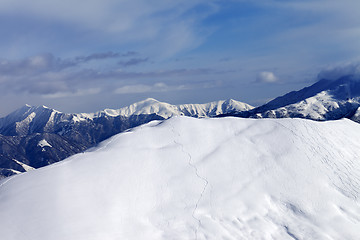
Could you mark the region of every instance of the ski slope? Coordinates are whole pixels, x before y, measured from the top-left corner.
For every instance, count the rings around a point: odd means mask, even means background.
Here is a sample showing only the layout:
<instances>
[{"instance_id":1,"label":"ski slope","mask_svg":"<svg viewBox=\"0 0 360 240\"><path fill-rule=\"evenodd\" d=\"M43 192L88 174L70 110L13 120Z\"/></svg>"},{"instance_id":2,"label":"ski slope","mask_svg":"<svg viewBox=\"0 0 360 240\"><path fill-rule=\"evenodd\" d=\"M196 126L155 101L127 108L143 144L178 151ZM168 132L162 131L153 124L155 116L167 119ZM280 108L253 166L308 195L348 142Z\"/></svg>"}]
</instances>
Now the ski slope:
<instances>
[{"instance_id":1,"label":"ski slope","mask_svg":"<svg viewBox=\"0 0 360 240\"><path fill-rule=\"evenodd\" d=\"M246 119L234 118L212 119L199 119L184 117L176 117L160 122L156 121L115 136L87 152L75 155L61 162L0 181L0 238L8 240L69 239L103 240L126 239L333 239L360 239L360 206L359 202L360 184L360 125L349 120L321 122L298 119Z\"/></svg>"}]
</instances>

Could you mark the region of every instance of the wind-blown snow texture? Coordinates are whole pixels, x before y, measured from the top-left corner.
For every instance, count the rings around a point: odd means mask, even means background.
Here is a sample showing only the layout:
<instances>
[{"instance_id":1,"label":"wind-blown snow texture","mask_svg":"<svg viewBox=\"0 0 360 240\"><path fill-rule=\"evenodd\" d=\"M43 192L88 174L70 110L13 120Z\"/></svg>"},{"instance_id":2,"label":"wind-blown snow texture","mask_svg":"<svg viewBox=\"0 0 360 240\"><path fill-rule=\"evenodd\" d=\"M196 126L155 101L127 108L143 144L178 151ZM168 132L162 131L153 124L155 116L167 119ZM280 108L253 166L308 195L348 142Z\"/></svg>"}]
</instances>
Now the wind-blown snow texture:
<instances>
[{"instance_id":1,"label":"wind-blown snow texture","mask_svg":"<svg viewBox=\"0 0 360 240\"><path fill-rule=\"evenodd\" d=\"M73 156L59 163L0 181L0 237L7 240L70 239L104 240L111 239L228 239L358 239L360 235L360 207L359 203L360 181L360 125L347 119L335 121L319 122L297 119L243 119L235 118L213 119L198 119L183 117L175 117L169 120L152 122L127 132L116 135L90 151Z\"/></svg>"}]
</instances>

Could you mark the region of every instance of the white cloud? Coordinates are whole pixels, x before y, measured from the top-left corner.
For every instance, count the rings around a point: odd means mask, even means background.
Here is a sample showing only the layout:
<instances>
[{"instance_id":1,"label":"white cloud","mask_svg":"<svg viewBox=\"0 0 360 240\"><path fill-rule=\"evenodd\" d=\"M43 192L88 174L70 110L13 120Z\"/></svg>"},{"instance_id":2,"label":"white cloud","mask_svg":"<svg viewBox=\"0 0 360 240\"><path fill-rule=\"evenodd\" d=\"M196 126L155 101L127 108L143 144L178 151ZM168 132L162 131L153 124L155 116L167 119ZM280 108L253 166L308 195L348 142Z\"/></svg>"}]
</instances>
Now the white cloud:
<instances>
[{"instance_id":1,"label":"white cloud","mask_svg":"<svg viewBox=\"0 0 360 240\"><path fill-rule=\"evenodd\" d=\"M278 81L278 79L273 72L265 71L258 73L256 80L257 82L268 83L273 83Z\"/></svg>"},{"instance_id":2,"label":"white cloud","mask_svg":"<svg viewBox=\"0 0 360 240\"><path fill-rule=\"evenodd\" d=\"M114 91L114 93L119 94L139 93L150 92L152 88L152 86L140 84L136 84L138 85L128 85L118 88Z\"/></svg>"},{"instance_id":3,"label":"white cloud","mask_svg":"<svg viewBox=\"0 0 360 240\"><path fill-rule=\"evenodd\" d=\"M186 89L186 87L181 85L182 86L169 86L164 83L160 82L159 82L152 85L139 84L133 85L128 85L118 88L113 92L116 94L126 94L139 93L154 92L158 92L173 91Z\"/></svg>"},{"instance_id":4,"label":"white cloud","mask_svg":"<svg viewBox=\"0 0 360 240\"><path fill-rule=\"evenodd\" d=\"M78 90L74 92L58 92L51 94L43 94L42 97L47 98L58 98L71 97L75 97L92 95L100 93L101 89L99 88L92 88L88 89L84 89Z\"/></svg>"}]
</instances>

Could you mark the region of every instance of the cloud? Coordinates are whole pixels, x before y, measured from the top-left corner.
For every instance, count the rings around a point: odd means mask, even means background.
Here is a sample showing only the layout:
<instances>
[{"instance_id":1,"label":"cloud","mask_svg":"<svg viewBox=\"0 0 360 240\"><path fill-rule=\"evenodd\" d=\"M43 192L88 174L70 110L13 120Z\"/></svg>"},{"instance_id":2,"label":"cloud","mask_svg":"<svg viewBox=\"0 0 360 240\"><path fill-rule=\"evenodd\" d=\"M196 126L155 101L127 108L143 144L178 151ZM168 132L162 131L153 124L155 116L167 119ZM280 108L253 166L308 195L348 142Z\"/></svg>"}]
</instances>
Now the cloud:
<instances>
[{"instance_id":1,"label":"cloud","mask_svg":"<svg viewBox=\"0 0 360 240\"><path fill-rule=\"evenodd\" d=\"M114 52L108 51L110 52L105 52L95 53L85 56L76 56L72 58L63 59L59 57L55 57L54 55L49 53L37 55L16 60L8 60L4 59L0 60L0 74L3 76L8 76L24 75L26 74L29 78L33 75L39 75L40 73L60 71L73 67L78 66L83 63L86 63L90 61L95 61L118 58L126 58L139 54L133 51L129 51L124 53ZM137 64L148 60L148 58L132 58L121 62L124 66L128 66Z\"/></svg>"},{"instance_id":2,"label":"cloud","mask_svg":"<svg viewBox=\"0 0 360 240\"><path fill-rule=\"evenodd\" d=\"M157 92L164 92L171 91L182 90L186 89L186 87L182 85L180 86L168 86L167 84L160 82L159 82L152 85L136 84L138 85L128 85L118 88L113 92L116 94L127 94L138 93Z\"/></svg>"},{"instance_id":3,"label":"cloud","mask_svg":"<svg viewBox=\"0 0 360 240\"><path fill-rule=\"evenodd\" d=\"M69 60L65 60L55 57L51 54L43 54L41 55L37 55L17 60L0 60L0 74L4 76L9 75L21 75L28 74L28 76L34 74L38 74L42 72L53 71L58 71L76 65L73 61Z\"/></svg>"},{"instance_id":4,"label":"cloud","mask_svg":"<svg viewBox=\"0 0 360 240\"><path fill-rule=\"evenodd\" d=\"M36 40L40 40L39 49L42 42L55 48L65 42L76 42L80 47L87 46L98 47L99 41L104 46L121 46L128 44L142 46L142 50L146 49L169 56L184 50L196 47L204 39L206 28L202 28L201 21L216 10L213 3L203 0L175 0L171 1L165 0L155 0L150 3L145 0L126 0L120 1L112 0L96 1L92 0L86 1L55 0L50 2L45 0L34 0L30 2L25 0L2 0L0 4L0 15L6 17L9 22L23 21L37 30L39 29L38 23L47 23L40 26L40 30L46 29L46 35L42 31L20 31L16 32L16 39L11 39L11 34L14 28L7 30L6 34L10 42L15 42L21 34L28 39L33 39L32 44L37 45ZM201 15L192 11L201 5ZM51 38L38 39L42 34ZM49 29L49 25L58 27ZM17 29L20 24L15 24Z\"/></svg>"},{"instance_id":5,"label":"cloud","mask_svg":"<svg viewBox=\"0 0 360 240\"><path fill-rule=\"evenodd\" d=\"M132 58L132 56L140 54L133 52L118 53L116 52L105 52L101 53L97 53L65 59L49 54L38 55L16 60L0 60L0 93L29 94L35 96L40 96L48 98L57 98L69 96L80 96L91 95L101 92L114 92L113 89L116 89L115 94L171 91L184 89L184 83L189 87L198 88L205 85L208 80L206 76L212 76L223 73L223 72L212 69L204 68L186 68L162 70L157 70L156 67L146 71L125 71L119 68L119 64L113 59L123 58L121 66L130 66L140 64L149 60L146 58ZM109 58L111 61L104 61L105 67L96 62L93 64L84 64L90 61L102 61ZM157 79L155 83L153 79Z\"/></svg>"},{"instance_id":6,"label":"cloud","mask_svg":"<svg viewBox=\"0 0 360 240\"><path fill-rule=\"evenodd\" d=\"M256 81L262 83L274 83L278 81L278 79L273 72L265 71L258 73L257 78L256 76Z\"/></svg>"},{"instance_id":7,"label":"cloud","mask_svg":"<svg viewBox=\"0 0 360 240\"><path fill-rule=\"evenodd\" d=\"M184 68L180 69L157 70L138 72L128 71L124 71L120 69L113 70L102 72L90 70L87 70L81 73L80 77L84 78L105 79L144 79L155 78L186 77L202 75L212 75L224 73L223 71L217 71L212 69L206 68L199 68L189 69Z\"/></svg>"},{"instance_id":8,"label":"cloud","mask_svg":"<svg viewBox=\"0 0 360 240\"><path fill-rule=\"evenodd\" d=\"M357 63L349 63L343 64L336 66L330 66L324 69L318 74L318 78L319 80L323 79L332 80L336 80L342 77L347 76L351 76L360 77L360 62L355 62Z\"/></svg>"},{"instance_id":9,"label":"cloud","mask_svg":"<svg viewBox=\"0 0 360 240\"><path fill-rule=\"evenodd\" d=\"M84 96L93 95L97 94L101 92L101 89L99 88L92 88L88 89L80 89L73 92L66 92L68 91L52 93L43 94L42 97L47 98L58 98L71 97L75 97Z\"/></svg>"},{"instance_id":10,"label":"cloud","mask_svg":"<svg viewBox=\"0 0 360 240\"><path fill-rule=\"evenodd\" d=\"M126 67L134 65L139 65L137 64L143 63L148 61L148 58L131 58L131 59L124 61L119 61L118 64L124 67Z\"/></svg>"},{"instance_id":11,"label":"cloud","mask_svg":"<svg viewBox=\"0 0 360 240\"><path fill-rule=\"evenodd\" d=\"M94 53L93 54L86 56L79 56L75 57L74 61L79 63L86 62L94 60L101 60L114 58L127 57L137 55L138 53L134 51L129 51L125 53L121 53L109 51L110 52Z\"/></svg>"}]
</instances>

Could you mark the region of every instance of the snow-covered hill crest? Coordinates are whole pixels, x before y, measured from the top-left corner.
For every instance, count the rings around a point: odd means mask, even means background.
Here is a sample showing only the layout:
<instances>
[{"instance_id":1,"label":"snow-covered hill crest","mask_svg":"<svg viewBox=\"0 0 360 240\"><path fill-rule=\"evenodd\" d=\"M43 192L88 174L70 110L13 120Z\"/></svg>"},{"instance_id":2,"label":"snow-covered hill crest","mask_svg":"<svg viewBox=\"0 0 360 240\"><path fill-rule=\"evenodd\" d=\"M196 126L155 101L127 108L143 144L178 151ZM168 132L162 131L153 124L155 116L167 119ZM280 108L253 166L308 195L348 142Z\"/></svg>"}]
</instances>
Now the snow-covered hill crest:
<instances>
[{"instance_id":1,"label":"snow-covered hill crest","mask_svg":"<svg viewBox=\"0 0 360 240\"><path fill-rule=\"evenodd\" d=\"M321 122L298 119L242 119L238 118L200 119L177 117L164 121L156 121L110 138L91 151L75 155L65 161L0 181L0 227L1 237L8 240L67 239L71 238L96 240L101 239L237 239L358 239L360 219L359 195L360 191L360 146L360 125L348 120Z\"/></svg>"}]
</instances>

